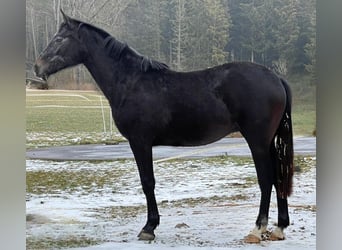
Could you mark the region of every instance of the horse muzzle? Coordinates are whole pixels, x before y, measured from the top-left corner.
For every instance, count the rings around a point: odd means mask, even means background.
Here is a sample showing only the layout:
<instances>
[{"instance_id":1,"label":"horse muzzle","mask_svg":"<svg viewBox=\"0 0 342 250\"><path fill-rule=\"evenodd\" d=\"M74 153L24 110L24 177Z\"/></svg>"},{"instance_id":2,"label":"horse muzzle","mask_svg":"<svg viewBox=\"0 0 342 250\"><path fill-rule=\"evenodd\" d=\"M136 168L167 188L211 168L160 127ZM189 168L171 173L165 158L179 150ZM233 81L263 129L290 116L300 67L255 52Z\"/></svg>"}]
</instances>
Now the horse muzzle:
<instances>
[{"instance_id":1,"label":"horse muzzle","mask_svg":"<svg viewBox=\"0 0 342 250\"><path fill-rule=\"evenodd\" d=\"M48 59L48 62L46 59L38 58L34 66L34 72L36 76L46 81L50 75L51 75L65 68L66 67L66 63L64 59L60 56L52 56L54 57Z\"/></svg>"},{"instance_id":2,"label":"horse muzzle","mask_svg":"<svg viewBox=\"0 0 342 250\"><path fill-rule=\"evenodd\" d=\"M43 63L41 59L37 59L34 66L33 65L33 69L35 76L44 80L45 80L47 79L43 79L45 78L44 69L43 71L44 66L43 68Z\"/></svg>"},{"instance_id":3,"label":"horse muzzle","mask_svg":"<svg viewBox=\"0 0 342 250\"><path fill-rule=\"evenodd\" d=\"M47 72L47 68L48 67L44 66L44 61L39 58L38 58L33 68L35 76L45 81L46 81L49 75Z\"/></svg>"}]
</instances>

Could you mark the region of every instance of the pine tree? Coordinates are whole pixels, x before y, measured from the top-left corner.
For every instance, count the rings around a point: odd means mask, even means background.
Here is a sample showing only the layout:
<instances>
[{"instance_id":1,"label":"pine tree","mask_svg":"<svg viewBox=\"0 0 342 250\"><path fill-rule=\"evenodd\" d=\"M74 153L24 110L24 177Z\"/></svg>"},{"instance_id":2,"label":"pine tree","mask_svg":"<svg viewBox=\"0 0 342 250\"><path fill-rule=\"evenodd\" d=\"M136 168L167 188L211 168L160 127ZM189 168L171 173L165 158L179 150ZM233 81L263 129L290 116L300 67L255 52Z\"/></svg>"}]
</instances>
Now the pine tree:
<instances>
[{"instance_id":1,"label":"pine tree","mask_svg":"<svg viewBox=\"0 0 342 250\"><path fill-rule=\"evenodd\" d=\"M228 42L229 26L229 16L224 7L221 0L206 0L205 2L208 15L209 22L208 31L208 35L210 39L211 66L216 65L222 64L226 62L228 53L225 51L225 47Z\"/></svg>"},{"instance_id":2,"label":"pine tree","mask_svg":"<svg viewBox=\"0 0 342 250\"><path fill-rule=\"evenodd\" d=\"M299 36L297 41L295 54L296 58L295 64L294 66L297 73L305 73L309 72L310 74L314 74L315 63L316 41L316 13L315 0L300 0L297 5L298 15Z\"/></svg>"},{"instance_id":3,"label":"pine tree","mask_svg":"<svg viewBox=\"0 0 342 250\"><path fill-rule=\"evenodd\" d=\"M187 12L187 0L173 0L172 2L174 10L174 17L172 21L171 20L172 26L173 35L172 44L173 58L174 58L173 62L172 62L176 70L185 70L185 50L187 46L188 39L188 35Z\"/></svg>"},{"instance_id":4,"label":"pine tree","mask_svg":"<svg viewBox=\"0 0 342 250\"><path fill-rule=\"evenodd\" d=\"M162 11L164 7L164 2L158 1L154 1L142 0L136 2L130 6L128 14L126 20L128 28L125 40L130 43L133 47L141 53L145 54L154 59L162 61L165 61L166 58L163 52L162 47L163 37L161 24L162 24L164 16Z\"/></svg>"},{"instance_id":5,"label":"pine tree","mask_svg":"<svg viewBox=\"0 0 342 250\"><path fill-rule=\"evenodd\" d=\"M188 17L189 32L188 46L187 50L189 55L186 60L187 70L193 70L202 69L211 66L211 57L209 45L210 45L210 38L207 32L209 25L209 20L207 11L205 3L205 0L194 0L188 2L188 7L187 11Z\"/></svg>"},{"instance_id":6,"label":"pine tree","mask_svg":"<svg viewBox=\"0 0 342 250\"><path fill-rule=\"evenodd\" d=\"M277 24L275 27L274 32L275 38L274 47L278 54L278 60L275 62L280 62L290 66L286 68L289 68L293 65L295 56L295 45L297 41L299 34L299 28L298 24L296 4L297 0L290 0L285 2L278 0L277 5L275 9L275 20L278 20Z\"/></svg>"},{"instance_id":7,"label":"pine tree","mask_svg":"<svg viewBox=\"0 0 342 250\"><path fill-rule=\"evenodd\" d=\"M308 63L305 66L306 71L311 74L313 82L315 82L316 78L316 13L317 12L313 11L310 16L310 25L308 26L309 36L309 40L304 47L305 53L308 59Z\"/></svg>"},{"instance_id":8,"label":"pine tree","mask_svg":"<svg viewBox=\"0 0 342 250\"><path fill-rule=\"evenodd\" d=\"M265 1L259 0L254 0L246 3L240 3L240 8L243 26L241 31L243 35L241 38L241 45L244 49L250 53L249 60L253 62L258 61L262 61L261 56L267 48L265 47L266 41L266 32L268 23L266 18L269 13L266 13Z\"/></svg>"}]
</instances>

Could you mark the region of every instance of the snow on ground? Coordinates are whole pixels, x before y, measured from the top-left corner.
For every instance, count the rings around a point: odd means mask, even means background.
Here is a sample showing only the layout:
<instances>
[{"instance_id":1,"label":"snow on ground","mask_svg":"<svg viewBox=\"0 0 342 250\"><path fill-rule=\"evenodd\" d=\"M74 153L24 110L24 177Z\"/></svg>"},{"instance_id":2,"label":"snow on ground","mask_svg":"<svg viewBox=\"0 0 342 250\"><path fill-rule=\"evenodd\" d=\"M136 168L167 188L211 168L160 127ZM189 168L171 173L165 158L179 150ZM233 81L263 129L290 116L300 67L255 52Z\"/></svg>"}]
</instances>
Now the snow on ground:
<instances>
[{"instance_id":1,"label":"snow on ground","mask_svg":"<svg viewBox=\"0 0 342 250\"><path fill-rule=\"evenodd\" d=\"M223 157L209 159L180 160L160 163L155 165L156 193L162 222L156 230L156 239L150 243L137 240L137 235L146 221L145 200L140 184L137 170L133 160L94 162L81 161L61 162L33 160L27 160L27 249L49 249L53 248L100 249L167 249L174 248L186 250L191 249L257 249L268 247L275 249L316 249L316 162L314 157L302 158L303 171L295 173L293 194L289 199L289 209L291 224L286 231L286 240L277 242L265 241L258 245L243 244L243 238L253 228L259 207L260 194L252 161ZM270 210L269 229L275 228L277 220L277 211L275 193L273 193Z\"/></svg>"}]
</instances>

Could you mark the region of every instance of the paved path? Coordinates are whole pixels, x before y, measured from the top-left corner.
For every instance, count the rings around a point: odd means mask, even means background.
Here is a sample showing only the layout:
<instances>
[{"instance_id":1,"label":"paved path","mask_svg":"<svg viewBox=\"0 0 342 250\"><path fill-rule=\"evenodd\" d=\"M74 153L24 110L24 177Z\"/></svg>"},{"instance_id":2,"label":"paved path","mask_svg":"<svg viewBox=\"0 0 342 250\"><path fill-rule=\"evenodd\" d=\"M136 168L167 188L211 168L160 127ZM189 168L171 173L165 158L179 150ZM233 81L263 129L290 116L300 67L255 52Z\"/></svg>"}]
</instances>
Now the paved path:
<instances>
[{"instance_id":1,"label":"paved path","mask_svg":"<svg viewBox=\"0 0 342 250\"><path fill-rule=\"evenodd\" d=\"M133 155L128 144L124 142L116 145L87 145L69 146L53 147L40 149L28 150L26 153L26 157L30 159L63 160L111 160L118 159L133 158ZM176 158L195 158L215 156L225 155L232 156L250 156L250 151L246 142L243 138L224 138L216 142L208 145L196 147L179 147L159 146L153 148L154 161L159 162ZM316 155L316 137L298 137L294 139L294 146L295 154L310 155Z\"/></svg>"}]
</instances>

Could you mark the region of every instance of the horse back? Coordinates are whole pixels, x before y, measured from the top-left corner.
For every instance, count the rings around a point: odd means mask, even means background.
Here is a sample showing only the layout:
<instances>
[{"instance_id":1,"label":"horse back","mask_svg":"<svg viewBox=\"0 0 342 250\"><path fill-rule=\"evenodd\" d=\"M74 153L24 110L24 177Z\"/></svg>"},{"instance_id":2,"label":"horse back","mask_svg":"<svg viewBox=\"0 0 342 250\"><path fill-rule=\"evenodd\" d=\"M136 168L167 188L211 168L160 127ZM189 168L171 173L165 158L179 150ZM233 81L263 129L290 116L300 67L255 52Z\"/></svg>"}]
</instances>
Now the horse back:
<instances>
[{"instance_id":1,"label":"horse back","mask_svg":"<svg viewBox=\"0 0 342 250\"><path fill-rule=\"evenodd\" d=\"M142 75L136 83L130 90L122 108L121 117L114 118L120 131L123 135L136 136L141 133L153 139L152 144L157 145L192 146L207 144L217 140L240 128L240 123L246 118L251 121L271 116L272 105L277 107L282 105L281 94L283 90L276 75L264 67L255 64L245 63L231 63L200 71L188 72L177 72L169 70Z\"/></svg>"}]
</instances>

